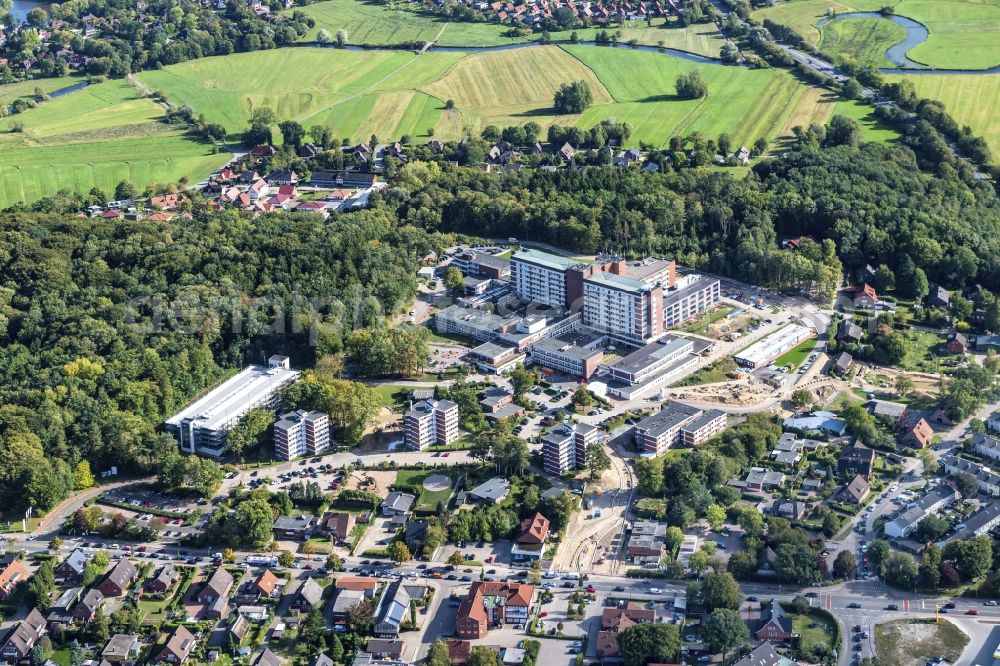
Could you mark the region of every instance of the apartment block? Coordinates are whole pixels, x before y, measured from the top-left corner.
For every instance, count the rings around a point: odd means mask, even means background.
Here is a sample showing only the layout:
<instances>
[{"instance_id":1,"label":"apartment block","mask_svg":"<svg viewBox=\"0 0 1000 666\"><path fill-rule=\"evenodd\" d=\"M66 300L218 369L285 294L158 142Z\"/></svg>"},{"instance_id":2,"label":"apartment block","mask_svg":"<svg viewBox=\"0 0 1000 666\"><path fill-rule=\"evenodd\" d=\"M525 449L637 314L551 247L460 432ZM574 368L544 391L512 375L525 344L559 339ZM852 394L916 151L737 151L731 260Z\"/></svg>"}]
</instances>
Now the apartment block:
<instances>
[{"instance_id":1,"label":"apartment block","mask_svg":"<svg viewBox=\"0 0 1000 666\"><path fill-rule=\"evenodd\" d=\"M611 272L596 272L584 280L584 323L594 329L607 334L611 338L633 344L644 344L660 337L664 333L663 312L663 288L657 284L648 284L636 279Z\"/></svg>"},{"instance_id":2,"label":"apartment block","mask_svg":"<svg viewBox=\"0 0 1000 666\"><path fill-rule=\"evenodd\" d=\"M647 454L661 455L674 446L681 444L689 446L699 444L725 429L726 425L726 415L718 410L706 410L670 401L658 412L647 417L638 423L635 428L635 441L638 448Z\"/></svg>"},{"instance_id":3,"label":"apartment block","mask_svg":"<svg viewBox=\"0 0 1000 666\"><path fill-rule=\"evenodd\" d=\"M606 434L599 428L586 424L579 423L560 425L550 431L543 439L543 465L546 472L553 475L561 475L569 471L586 467L586 449L590 444L603 442Z\"/></svg>"},{"instance_id":4,"label":"apartment block","mask_svg":"<svg viewBox=\"0 0 1000 666\"><path fill-rule=\"evenodd\" d=\"M416 450L422 450L433 444L449 444L458 437L458 422L459 412L457 403L446 400L427 400L416 404L404 417L404 441L409 448Z\"/></svg>"},{"instance_id":5,"label":"apartment block","mask_svg":"<svg viewBox=\"0 0 1000 666\"><path fill-rule=\"evenodd\" d=\"M556 371L585 379L589 379L598 369L603 359L603 353L600 349L588 348L577 344L572 340L557 338L544 338L532 344L531 349L531 359L534 364L552 369Z\"/></svg>"},{"instance_id":6,"label":"apartment block","mask_svg":"<svg viewBox=\"0 0 1000 666\"><path fill-rule=\"evenodd\" d=\"M567 296L567 271L580 265L577 261L561 256L529 249L516 251L511 258L511 281L517 294L521 298L554 307L566 307L572 305Z\"/></svg>"},{"instance_id":7,"label":"apartment block","mask_svg":"<svg viewBox=\"0 0 1000 666\"><path fill-rule=\"evenodd\" d=\"M289 460L303 456L321 454L330 448L330 435L329 418L327 414L317 411L298 410L284 415L274 424L274 452L280 459Z\"/></svg>"},{"instance_id":8,"label":"apartment block","mask_svg":"<svg viewBox=\"0 0 1000 666\"><path fill-rule=\"evenodd\" d=\"M677 327L718 304L721 298L721 285L719 280L696 276L685 285L674 287L664 292L663 303L663 309L664 327L668 329Z\"/></svg>"},{"instance_id":9,"label":"apartment block","mask_svg":"<svg viewBox=\"0 0 1000 666\"><path fill-rule=\"evenodd\" d=\"M282 390L297 380L301 373L290 369L288 357L276 355L269 358L267 367L255 365L250 366L186 407L165 422L165 429L176 437L182 451L218 457L226 451L225 435L252 409L264 409L273 410L277 408Z\"/></svg>"}]
</instances>

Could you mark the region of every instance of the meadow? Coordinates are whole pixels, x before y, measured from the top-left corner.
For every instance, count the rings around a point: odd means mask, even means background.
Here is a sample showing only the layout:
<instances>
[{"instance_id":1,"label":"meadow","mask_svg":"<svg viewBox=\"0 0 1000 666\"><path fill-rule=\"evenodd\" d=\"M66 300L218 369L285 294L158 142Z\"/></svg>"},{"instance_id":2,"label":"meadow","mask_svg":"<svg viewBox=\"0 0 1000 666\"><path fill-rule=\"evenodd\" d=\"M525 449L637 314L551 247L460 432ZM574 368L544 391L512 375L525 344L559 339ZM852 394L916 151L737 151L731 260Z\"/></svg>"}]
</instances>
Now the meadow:
<instances>
[{"instance_id":1,"label":"meadow","mask_svg":"<svg viewBox=\"0 0 1000 666\"><path fill-rule=\"evenodd\" d=\"M23 113L0 120L0 154L4 155L0 168L0 207L21 201L32 201L63 189L86 192L95 186L112 193L118 181L126 179L142 187L149 183L170 183L185 177L202 177L225 161L225 156L213 153L209 146L186 136L183 131L160 122L163 109L151 100L136 98L136 91L124 80L104 82L44 103ZM68 79L51 79L55 90L71 85L76 81ZM11 132L16 122L23 126L23 131Z\"/></svg>"},{"instance_id":2,"label":"meadow","mask_svg":"<svg viewBox=\"0 0 1000 666\"><path fill-rule=\"evenodd\" d=\"M884 54L888 47L901 41L906 37L906 29L888 20L871 18L852 18L835 21L822 27L821 41L818 45L824 52L851 56L858 64L879 67L893 67L895 66Z\"/></svg>"},{"instance_id":3,"label":"meadow","mask_svg":"<svg viewBox=\"0 0 1000 666\"><path fill-rule=\"evenodd\" d=\"M959 74L936 75L886 76L887 80L896 81L905 79L914 85L919 96L941 101L949 112L960 125L968 125L975 133L984 137L995 156L1000 155L1000 74Z\"/></svg>"},{"instance_id":4,"label":"meadow","mask_svg":"<svg viewBox=\"0 0 1000 666\"><path fill-rule=\"evenodd\" d=\"M302 39L312 42L321 28L334 35L341 29L346 30L350 44L377 46L388 46L432 41L441 46L494 46L535 41L539 35L507 36L510 27L494 23L477 23L461 21L449 21L406 3L399 7L355 0L324 0L285 12L302 10L315 19L317 25ZM713 23L681 27L662 19L655 19L648 25L643 21L627 21L624 26L615 26L609 31L621 33L620 41L627 42L634 39L638 44L668 47L717 58L723 42ZM575 31L579 40L593 40L600 29L588 28ZM572 31L558 31L551 33L552 40L569 40Z\"/></svg>"},{"instance_id":5,"label":"meadow","mask_svg":"<svg viewBox=\"0 0 1000 666\"><path fill-rule=\"evenodd\" d=\"M8 106L18 99L29 99L34 97L36 88L49 95L55 91L72 86L85 80L83 76L69 76L58 78L45 78L34 80L28 80L0 85L0 106Z\"/></svg>"},{"instance_id":6,"label":"meadow","mask_svg":"<svg viewBox=\"0 0 1000 666\"><path fill-rule=\"evenodd\" d=\"M857 11L878 11L884 6L890 6L896 15L908 17L925 25L929 32L929 38L909 51L908 56L913 60L934 68L985 69L1000 63L1000 0L904 0L888 3L872 0L848 0L828 2L824 0L792 0L777 2L774 6L753 11L753 15L759 19L768 18L793 28L807 40L828 52L847 54L862 60L884 52L886 48L901 40L901 29L893 30L889 21L882 21L886 27L876 28L848 21L835 22L819 28L815 24L832 10L839 14Z\"/></svg>"}]
</instances>

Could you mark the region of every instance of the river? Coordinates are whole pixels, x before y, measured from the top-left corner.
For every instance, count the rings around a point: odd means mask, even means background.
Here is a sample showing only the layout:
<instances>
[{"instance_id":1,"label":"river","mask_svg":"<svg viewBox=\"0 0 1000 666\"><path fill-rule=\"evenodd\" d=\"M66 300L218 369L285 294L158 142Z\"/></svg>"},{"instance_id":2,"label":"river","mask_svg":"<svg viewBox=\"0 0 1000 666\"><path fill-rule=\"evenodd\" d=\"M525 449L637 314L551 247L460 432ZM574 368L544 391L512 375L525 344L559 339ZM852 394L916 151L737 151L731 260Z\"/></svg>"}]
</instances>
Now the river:
<instances>
[{"instance_id":1,"label":"river","mask_svg":"<svg viewBox=\"0 0 1000 666\"><path fill-rule=\"evenodd\" d=\"M25 23L28 12L37 7L41 7L45 8L51 3L43 2L39 2L31 0L13 0L13 4L9 12L17 23Z\"/></svg>"}]
</instances>

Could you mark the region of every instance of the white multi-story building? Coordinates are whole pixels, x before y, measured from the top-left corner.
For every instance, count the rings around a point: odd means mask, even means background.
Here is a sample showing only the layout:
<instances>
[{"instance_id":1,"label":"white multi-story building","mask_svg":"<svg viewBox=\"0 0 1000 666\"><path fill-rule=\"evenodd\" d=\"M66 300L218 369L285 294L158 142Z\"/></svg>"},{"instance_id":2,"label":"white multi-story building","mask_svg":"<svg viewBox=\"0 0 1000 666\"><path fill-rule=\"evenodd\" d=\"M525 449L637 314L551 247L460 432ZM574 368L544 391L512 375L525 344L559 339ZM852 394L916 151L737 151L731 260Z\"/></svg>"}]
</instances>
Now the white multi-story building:
<instances>
[{"instance_id":1,"label":"white multi-story building","mask_svg":"<svg viewBox=\"0 0 1000 666\"><path fill-rule=\"evenodd\" d=\"M974 449L976 453L982 456L996 461L1000 461L1000 438L984 434L974 434Z\"/></svg>"},{"instance_id":2,"label":"white multi-story building","mask_svg":"<svg viewBox=\"0 0 1000 666\"><path fill-rule=\"evenodd\" d=\"M330 439L329 416L321 411L310 411L298 410L282 416L274 425L274 450L277 457L284 460L291 460L298 457L323 453L330 447Z\"/></svg>"},{"instance_id":3,"label":"white multi-story building","mask_svg":"<svg viewBox=\"0 0 1000 666\"><path fill-rule=\"evenodd\" d=\"M606 434L598 428L585 423L559 425L543 438L543 465L546 472L553 475L561 475L569 471L586 467L586 449L590 444L603 442Z\"/></svg>"},{"instance_id":4,"label":"white multi-story building","mask_svg":"<svg viewBox=\"0 0 1000 666\"><path fill-rule=\"evenodd\" d=\"M664 331L663 318L663 289L657 284L648 284L639 280L604 271L594 273L583 280L584 306L584 324L607 335L611 338L633 344L644 344L661 337Z\"/></svg>"},{"instance_id":5,"label":"white multi-story building","mask_svg":"<svg viewBox=\"0 0 1000 666\"><path fill-rule=\"evenodd\" d=\"M568 258L524 248L514 253L511 258L511 280L516 293L520 298L555 307L563 307L567 305L567 271L580 263Z\"/></svg>"},{"instance_id":6,"label":"white multi-story building","mask_svg":"<svg viewBox=\"0 0 1000 666\"><path fill-rule=\"evenodd\" d=\"M252 365L218 386L168 419L164 425L165 429L177 438L182 451L218 457L226 451L226 434L252 409L276 409L280 399L280 392L298 379L301 373L290 369L288 357L276 355L269 358L267 367Z\"/></svg>"},{"instance_id":7,"label":"white multi-story building","mask_svg":"<svg viewBox=\"0 0 1000 666\"><path fill-rule=\"evenodd\" d=\"M647 455L661 455L677 444L693 446L707 440L725 429L727 422L726 414L718 410L704 410L672 401L665 404L662 410L645 418L635 426L635 444Z\"/></svg>"},{"instance_id":8,"label":"white multi-story building","mask_svg":"<svg viewBox=\"0 0 1000 666\"><path fill-rule=\"evenodd\" d=\"M670 289L664 292L663 309L664 327L668 329L677 327L718 304L721 298L721 285L718 279L696 276L691 276L684 285L679 285L674 289Z\"/></svg>"},{"instance_id":9,"label":"white multi-story building","mask_svg":"<svg viewBox=\"0 0 1000 666\"><path fill-rule=\"evenodd\" d=\"M404 417L404 442L410 449L422 450L433 444L449 444L458 437L458 427L459 409L456 403L446 400L427 400L416 404Z\"/></svg>"}]
</instances>

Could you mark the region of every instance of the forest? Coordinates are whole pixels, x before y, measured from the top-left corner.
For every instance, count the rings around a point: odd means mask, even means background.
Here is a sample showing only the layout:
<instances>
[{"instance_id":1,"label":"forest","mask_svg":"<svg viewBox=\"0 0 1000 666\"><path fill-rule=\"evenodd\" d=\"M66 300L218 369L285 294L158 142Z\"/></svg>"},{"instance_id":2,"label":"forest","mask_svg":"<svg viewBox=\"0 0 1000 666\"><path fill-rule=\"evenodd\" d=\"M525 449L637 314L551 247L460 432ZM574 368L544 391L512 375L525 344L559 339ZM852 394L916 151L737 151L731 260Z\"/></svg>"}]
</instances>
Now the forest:
<instances>
[{"instance_id":1,"label":"forest","mask_svg":"<svg viewBox=\"0 0 1000 666\"><path fill-rule=\"evenodd\" d=\"M707 167L652 173L605 167L494 174L446 163L414 161L405 165L368 210L335 215L327 221L309 215L282 213L253 218L235 211L210 213L192 199L192 218L160 222L111 222L74 217L76 201L67 195L0 213L0 504L17 509L29 503L43 511L78 485L76 467L87 461L97 473L114 464L131 473L143 474L169 460L174 444L158 428L165 417L234 370L278 352L291 356L294 367L309 368L325 357L340 358L349 376L395 376L415 373L427 341L420 329L389 329L386 316L406 310L416 292L415 273L422 257L455 241L453 234L546 241L583 254L604 251L670 257L683 264L769 286L830 294L862 265L887 266L897 277L959 289L977 284L999 291L1000 214L994 187L944 163L932 172L920 170L913 147L830 142L821 128L809 128L780 159L764 159L743 179ZM805 235L815 239L794 250L781 248L782 238ZM356 441L348 418L340 436Z\"/></svg>"}]
</instances>

